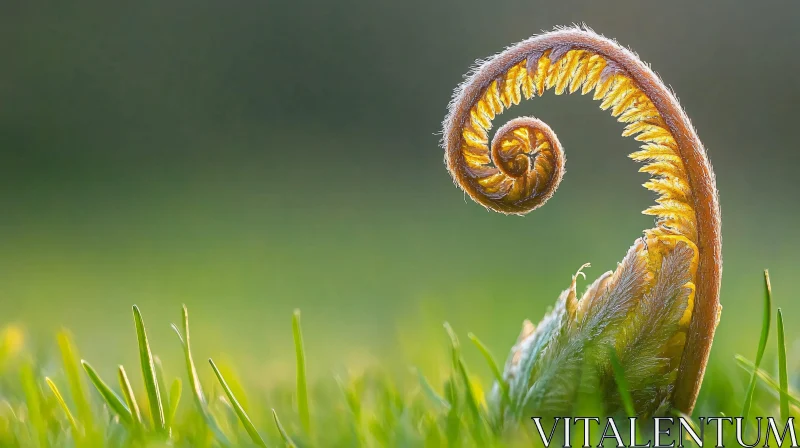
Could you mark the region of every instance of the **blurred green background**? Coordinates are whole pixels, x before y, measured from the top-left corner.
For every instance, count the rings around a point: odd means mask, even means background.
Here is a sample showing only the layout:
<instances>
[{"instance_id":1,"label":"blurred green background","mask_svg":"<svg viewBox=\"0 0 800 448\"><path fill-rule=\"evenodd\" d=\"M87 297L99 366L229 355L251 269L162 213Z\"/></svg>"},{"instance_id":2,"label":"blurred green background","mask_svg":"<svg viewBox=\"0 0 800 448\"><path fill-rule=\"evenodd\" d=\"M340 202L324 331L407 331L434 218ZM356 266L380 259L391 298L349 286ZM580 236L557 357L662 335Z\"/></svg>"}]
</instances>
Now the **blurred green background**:
<instances>
[{"instance_id":1,"label":"blurred green background","mask_svg":"<svg viewBox=\"0 0 800 448\"><path fill-rule=\"evenodd\" d=\"M621 126L588 97L546 95L503 114L498 124L521 114L536 114L555 129L568 154L567 173L559 192L546 207L522 219L483 211L454 187L444 167L437 135L451 92L474 61L552 26L582 22L636 50L675 89L708 149L721 193L724 244L723 313L713 356L727 361L736 350L753 357L760 323L763 268L770 268L776 300L790 321L800 321L800 308L792 287L798 267L800 196L798 136L800 2L680 2L512 1L239 1L143 1L135 2L3 2L0 13L0 324L21 324L45 350L52 350L51 336L61 325L71 328L84 355L106 370L136 356L130 305L141 305L157 352L178 356L178 343L168 328L186 302L192 315L197 357L226 357L253 378L293 377L290 317L293 308L302 308L311 372L317 375L378 360L399 366L433 363L446 349L441 322L448 319L462 335L473 330L502 358L517 336L523 317L537 321L583 262L591 262L590 279L613 267L652 219L639 214L654 198L639 185L647 179L626 156L637 143L620 137ZM788 325L790 341L800 336L797 326Z\"/></svg>"}]
</instances>

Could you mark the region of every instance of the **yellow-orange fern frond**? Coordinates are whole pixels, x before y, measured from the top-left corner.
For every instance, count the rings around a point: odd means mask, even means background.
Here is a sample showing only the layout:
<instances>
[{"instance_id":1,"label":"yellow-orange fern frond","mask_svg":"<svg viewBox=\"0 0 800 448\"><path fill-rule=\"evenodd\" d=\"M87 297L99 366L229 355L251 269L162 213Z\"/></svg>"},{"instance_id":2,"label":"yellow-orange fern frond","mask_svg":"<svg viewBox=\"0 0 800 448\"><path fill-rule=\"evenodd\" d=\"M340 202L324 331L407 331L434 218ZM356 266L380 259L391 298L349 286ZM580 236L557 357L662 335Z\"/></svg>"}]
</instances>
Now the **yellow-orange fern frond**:
<instances>
[{"instance_id":1,"label":"yellow-orange fern frond","mask_svg":"<svg viewBox=\"0 0 800 448\"><path fill-rule=\"evenodd\" d=\"M718 299L721 270L720 216L714 177L704 149L682 108L665 84L634 53L584 27L560 29L519 42L479 65L456 91L443 125L443 144L446 164L455 182L475 201L500 213L524 215L544 204L555 193L564 173L564 152L554 132L543 121L529 117L514 118L496 131L490 141L492 121L507 108L545 92L589 94L625 126L622 136L632 136L643 145L629 157L645 164L640 170L653 176L644 186L658 195L656 203L643 212L656 217L656 223L631 249L616 271L601 276L578 301L574 282L558 301L565 306L556 308L542 323L517 342L506 371L527 389L525 402L555 405L568 399L568 395L550 396L532 386L550 371L546 363L560 363L561 369L573 358L555 359L559 338L583 338L583 343L614 346L622 360L636 344L653 343L646 347L669 361L645 371L671 378L651 401L639 396L652 414L667 405L691 413L701 383L720 308ZM671 321L649 321L643 313L658 312L675 318ZM663 333L646 335L640 331L642 325L662 325ZM592 319L594 330L583 328ZM619 330L607 329L610 322Z\"/></svg>"}]
</instances>

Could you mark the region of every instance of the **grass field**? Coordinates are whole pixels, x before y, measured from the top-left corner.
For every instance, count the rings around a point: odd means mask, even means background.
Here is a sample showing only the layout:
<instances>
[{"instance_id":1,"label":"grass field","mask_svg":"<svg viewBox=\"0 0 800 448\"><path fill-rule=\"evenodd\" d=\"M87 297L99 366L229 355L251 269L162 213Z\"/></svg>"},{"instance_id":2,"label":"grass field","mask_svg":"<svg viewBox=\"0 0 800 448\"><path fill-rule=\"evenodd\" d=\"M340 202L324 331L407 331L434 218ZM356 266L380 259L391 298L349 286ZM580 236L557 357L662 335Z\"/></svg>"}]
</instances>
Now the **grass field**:
<instances>
[{"instance_id":1,"label":"grass field","mask_svg":"<svg viewBox=\"0 0 800 448\"><path fill-rule=\"evenodd\" d=\"M181 356L168 362L184 366L181 374L166 376L159 356L153 352L141 310L134 305L133 318L139 357L139 365L119 366L115 376L100 376L93 360L83 360L68 331L59 332L54 342L60 355L53 360L32 350L19 327L6 327L0 343L0 446L506 446L533 446L538 440L529 421L503 423L486 405L491 383L501 375L498 361L473 333L460 338L448 323L428 350L435 353L441 345L442 382L429 380L418 368L400 374L378 364L355 367L340 375L308 381L307 364L315 361L306 356L305 344L320 341L304 341L299 310L290 317L296 364L294 384L269 385L241 381L234 367L199 356L191 350L189 316L186 306L173 326L173 342L181 348ZM746 355L756 354L754 361L737 354L738 373L724 369L729 363L713 360L709 367L695 416L774 416L782 419L795 414L800 400L793 393L787 366L783 316L779 307L774 314L768 278L765 274L765 294L759 345L742 348ZM473 375L462 354L468 350L479 354L491 374L487 377ZM777 355L777 372L762 368L771 326L777 328L771 351ZM625 397L624 385L618 391ZM628 413L635 412L629 402Z\"/></svg>"}]
</instances>

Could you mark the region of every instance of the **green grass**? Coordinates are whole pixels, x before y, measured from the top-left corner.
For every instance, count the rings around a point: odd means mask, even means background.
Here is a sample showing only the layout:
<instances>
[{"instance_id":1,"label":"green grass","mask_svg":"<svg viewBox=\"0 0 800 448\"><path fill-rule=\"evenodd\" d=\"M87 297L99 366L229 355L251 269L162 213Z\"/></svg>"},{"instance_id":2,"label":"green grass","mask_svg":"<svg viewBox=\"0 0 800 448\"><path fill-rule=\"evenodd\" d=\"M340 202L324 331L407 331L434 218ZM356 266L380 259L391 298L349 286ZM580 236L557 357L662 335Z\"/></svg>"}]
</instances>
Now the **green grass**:
<instances>
[{"instance_id":1,"label":"green grass","mask_svg":"<svg viewBox=\"0 0 800 448\"><path fill-rule=\"evenodd\" d=\"M755 390L757 377L756 373L762 361L768 341L772 311L772 298L770 281L768 271L764 270L765 291L764 308L763 313L761 334L754 365L754 370L748 387L746 396L744 401L742 414L744 421L748 421L750 411Z\"/></svg>"},{"instance_id":2,"label":"green grass","mask_svg":"<svg viewBox=\"0 0 800 448\"><path fill-rule=\"evenodd\" d=\"M206 373L213 381L203 384L192 352L188 310L183 306L180 325L171 325L177 337L172 342L182 355L177 360L167 359L169 365L182 365L181 374L174 377L167 376L148 339L145 322L138 307L132 309L142 377L130 378L124 365L117 368L117 387L104 380L89 362L81 359L68 331L59 332L55 341L61 356L57 360L39 359L32 353L4 348L0 381L0 446L36 447L41 446L169 446L206 447L217 446L304 447L397 446L500 447L531 446L535 430L493 415L487 401L495 381L500 400L508 400L508 385L504 383L499 365L487 347L473 333L466 333L472 345L462 346L457 331L446 322L440 339L430 343L449 351L446 377L442 384L433 383L417 368L411 368L409 375L397 377L377 368L309 383L306 351L298 310L291 316L296 366L295 385L241 384L228 366L220 366L210 358ZM782 310L777 310L776 370L772 372L762 367L768 356L768 339L772 317L772 296L768 277L765 273L764 315L761 320L761 335L754 362L738 354L734 360L712 360L695 415L773 415L782 417L797 416L800 397L790 382ZM618 359L612 357L614 378L627 415L636 413ZM485 379L472 374L465 361L464 350L474 350L477 359L484 361L490 375ZM0 340L1 347L13 347L18 341ZM745 374L726 368L737 363ZM181 401L186 383L189 396ZM6 339L19 336L5 331ZM171 341L156 341L159 347ZM326 341L309 341L323 346Z\"/></svg>"},{"instance_id":3,"label":"green grass","mask_svg":"<svg viewBox=\"0 0 800 448\"><path fill-rule=\"evenodd\" d=\"M159 433L164 431L166 427L163 408L164 408L154 361L147 337L141 313L138 307L134 304L133 311L135 326L139 348L141 367L148 399L153 427Z\"/></svg>"},{"instance_id":4,"label":"green grass","mask_svg":"<svg viewBox=\"0 0 800 448\"><path fill-rule=\"evenodd\" d=\"M789 416L788 383L788 375L786 355L785 336L782 310L778 307L777 316L778 348L778 366L780 378L780 390L781 388L780 404L781 416L782 420L786 420Z\"/></svg>"},{"instance_id":5,"label":"green grass","mask_svg":"<svg viewBox=\"0 0 800 448\"><path fill-rule=\"evenodd\" d=\"M297 393L297 403L298 411L303 428L305 432L310 434L311 430L308 391L305 363L306 363L301 327L300 326L300 310L295 310L293 315L292 324L294 342L296 355Z\"/></svg>"}]
</instances>

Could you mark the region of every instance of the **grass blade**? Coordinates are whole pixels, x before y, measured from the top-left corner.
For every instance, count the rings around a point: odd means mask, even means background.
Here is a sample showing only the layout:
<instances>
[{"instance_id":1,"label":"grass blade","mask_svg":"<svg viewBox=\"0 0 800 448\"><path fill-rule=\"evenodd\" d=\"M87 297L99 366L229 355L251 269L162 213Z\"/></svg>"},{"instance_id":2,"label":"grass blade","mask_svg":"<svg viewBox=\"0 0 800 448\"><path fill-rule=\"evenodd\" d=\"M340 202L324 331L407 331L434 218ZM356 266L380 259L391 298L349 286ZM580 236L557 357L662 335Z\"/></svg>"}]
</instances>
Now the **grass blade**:
<instances>
[{"instance_id":1,"label":"grass blade","mask_svg":"<svg viewBox=\"0 0 800 448\"><path fill-rule=\"evenodd\" d=\"M788 421L789 414L788 391L788 377L785 340L784 324L781 307L777 309L777 327L778 349L779 374L780 388L780 409L782 422Z\"/></svg>"},{"instance_id":2,"label":"grass blade","mask_svg":"<svg viewBox=\"0 0 800 448\"><path fill-rule=\"evenodd\" d=\"M357 389L355 381L351 380L350 385L345 384L345 383L339 375L335 375L334 378L340 390L344 396L348 407L353 417L354 421L357 426L361 419L361 398Z\"/></svg>"},{"instance_id":3,"label":"grass blade","mask_svg":"<svg viewBox=\"0 0 800 448\"><path fill-rule=\"evenodd\" d=\"M296 448L297 446L285 430L279 419L275 409L272 409L272 413L274 421L282 439L284 440L286 446L292 448Z\"/></svg>"},{"instance_id":4,"label":"grass blade","mask_svg":"<svg viewBox=\"0 0 800 448\"><path fill-rule=\"evenodd\" d=\"M362 424L362 415L363 389L363 377L350 377L347 385L339 375L334 375L335 380L344 397L351 414L353 430L358 440L358 446L366 446L366 440Z\"/></svg>"},{"instance_id":5,"label":"grass blade","mask_svg":"<svg viewBox=\"0 0 800 448\"><path fill-rule=\"evenodd\" d=\"M206 413L206 402L204 394L193 358L191 351L190 340L188 310L184 304L182 309L183 325L183 335L175 324L171 326L178 336L184 350L184 354L190 385L194 399L198 408L202 413Z\"/></svg>"},{"instance_id":6,"label":"grass blade","mask_svg":"<svg viewBox=\"0 0 800 448\"><path fill-rule=\"evenodd\" d=\"M482 414L481 410L482 408L480 403L474 392L470 378L465 364L463 360L459 360L459 366L458 371L464 384L467 401L472 412L475 423L483 424Z\"/></svg>"},{"instance_id":7,"label":"grass blade","mask_svg":"<svg viewBox=\"0 0 800 448\"><path fill-rule=\"evenodd\" d=\"M47 427L46 422L42 414L42 399L39 388L35 379L34 367L28 362L24 362L20 372L20 378L28 412L28 417L35 433L36 446L49 446L47 434Z\"/></svg>"},{"instance_id":8,"label":"grass blade","mask_svg":"<svg viewBox=\"0 0 800 448\"><path fill-rule=\"evenodd\" d=\"M94 432L94 417L92 409L79 369L79 356L71 337L68 331L62 329L57 336L57 341L61 355L63 365L66 375L69 387L69 391L76 407L79 420L83 426L84 433L88 436L89 434Z\"/></svg>"},{"instance_id":9,"label":"grass blade","mask_svg":"<svg viewBox=\"0 0 800 448\"><path fill-rule=\"evenodd\" d=\"M451 348L455 371L460 378L465 390L466 402L472 415L473 421L471 428L473 435L479 445L483 445L483 431L485 422L481 410L482 408L475 395L469 375L460 353L460 344L457 336L448 322L444 322L444 327L447 332L451 342Z\"/></svg>"},{"instance_id":10,"label":"grass blade","mask_svg":"<svg viewBox=\"0 0 800 448\"><path fill-rule=\"evenodd\" d=\"M455 378L451 377L445 381L444 387L445 397L447 401L451 405L446 415L445 422L445 432L447 444L444 446L458 446L458 441L461 436L462 428L462 413L461 400L458 393Z\"/></svg>"},{"instance_id":11,"label":"grass blade","mask_svg":"<svg viewBox=\"0 0 800 448\"><path fill-rule=\"evenodd\" d=\"M509 391L509 386L504 379L496 361L487 347L472 333L468 333L468 336L484 357L501 389L504 402L506 406L510 406L511 403Z\"/></svg>"},{"instance_id":12,"label":"grass blade","mask_svg":"<svg viewBox=\"0 0 800 448\"><path fill-rule=\"evenodd\" d=\"M46 382L53 393L57 401L64 412L70 425L73 435L74 439L81 439L81 434L78 425L74 417L66 403L63 397L55 384L49 377L45 377Z\"/></svg>"},{"instance_id":13,"label":"grass blade","mask_svg":"<svg viewBox=\"0 0 800 448\"><path fill-rule=\"evenodd\" d=\"M443 397L437 394L427 379L418 367L416 370L420 384L424 394L433 402L442 407L445 411L449 411L451 407L450 403Z\"/></svg>"},{"instance_id":14,"label":"grass blade","mask_svg":"<svg viewBox=\"0 0 800 448\"><path fill-rule=\"evenodd\" d=\"M266 447L266 444L254 426L252 422L239 402L236 398L219 370L211 358L209 362L218 380L229 400L231 405L245 429L255 444L262 447Z\"/></svg>"},{"instance_id":15,"label":"grass blade","mask_svg":"<svg viewBox=\"0 0 800 448\"><path fill-rule=\"evenodd\" d=\"M123 366L121 364L118 368L118 378L123 395L128 408L131 413L133 422L137 425L141 425L142 421L141 414L130 382Z\"/></svg>"},{"instance_id":16,"label":"grass blade","mask_svg":"<svg viewBox=\"0 0 800 448\"><path fill-rule=\"evenodd\" d=\"M458 339L456 335L449 322L444 322L443 325L449 337L451 344L451 353L453 366L457 371L458 367L460 358L460 344Z\"/></svg>"},{"instance_id":17,"label":"grass blade","mask_svg":"<svg viewBox=\"0 0 800 448\"><path fill-rule=\"evenodd\" d=\"M156 375L153 357L146 334L146 332L141 313L137 305L133 305L133 312L139 348L140 359L144 383L148 398L153 424L157 431L163 432L165 428L164 412Z\"/></svg>"},{"instance_id":18,"label":"grass blade","mask_svg":"<svg viewBox=\"0 0 800 448\"><path fill-rule=\"evenodd\" d=\"M761 334L755 362L755 369L750 381L747 391L742 411L743 421L747 423L755 390L757 377L756 372L761 363L768 339L770 327L772 295L768 269L764 273L765 288L764 305Z\"/></svg>"},{"instance_id":19,"label":"grass blade","mask_svg":"<svg viewBox=\"0 0 800 448\"><path fill-rule=\"evenodd\" d=\"M171 426L175 416L179 405L182 393L182 383L180 379L176 378L173 382L170 388L169 397L170 406L167 413L166 419Z\"/></svg>"},{"instance_id":20,"label":"grass blade","mask_svg":"<svg viewBox=\"0 0 800 448\"><path fill-rule=\"evenodd\" d=\"M627 415L630 417L635 417L636 415L634 404L624 374L624 370L621 365L617 356L616 352L613 348L609 351L609 355L615 381Z\"/></svg>"},{"instance_id":21,"label":"grass blade","mask_svg":"<svg viewBox=\"0 0 800 448\"><path fill-rule=\"evenodd\" d=\"M292 325L296 356L297 372L297 396L298 410L301 423L306 433L310 433L310 417L308 395L307 387L306 364L305 354L300 322L300 310L295 310L293 314Z\"/></svg>"},{"instance_id":22,"label":"grass blade","mask_svg":"<svg viewBox=\"0 0 800 448\"><path fill-rule=\"evenodd\" d=\"M185 361L191 392L197 409L216 438L218 442L224 446L230 446L231 444L220 428L216 420L211 414L208 409L208 405L205 396L193 358L191 350L191 344L189 326L188 308L184 304L182 307L182 320L183 334L174 323L172 326L180 341L183 348Z\"/></svg>"},{"instance_id":23,"label":"grass blade","mask_svg":"<svg viewBox=\"0 0 800 448\"><path fill-rule=\"evenodd\" d=\"M171 421L169 418L169 410L171 407L169 392L166 388L167 384L164 379L163 366L159 357L154 355L154 364L158 389L159 387L159 396L161 400L162 407L164 414L165 428L171 428Z\"/></svg>"},{"instance_id":24,"label":"grass blade","mask_svg":"<svg viewBox=\"0 0 800 448\"><path fill-rule=\"evenodd\" d=\"M736 355L735 358L741 368L742 368L749 373L756 373L761 380L768 386L775 391L778 396L780 396L781 388L778 382L767 373L767 372L760 368L756 369L753 362L740 355ZM787 390L786 393L787 400L794 405L800 407L800 399Z\"/></svg>"},{"instance_id":25,"label":"grass blade","mask_svg":"<svg viewBox=\"0 0 800 448\"><path fill-rule=\"evenodd\" d=\"M102 380L88 362L82 360L81 363L89 378L92 383L98 391L111 410L118 416L122 422L128 425L133 424L133 418L131 413L118 395L104 382Z\"/></svg>"}]
</instances>

